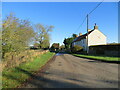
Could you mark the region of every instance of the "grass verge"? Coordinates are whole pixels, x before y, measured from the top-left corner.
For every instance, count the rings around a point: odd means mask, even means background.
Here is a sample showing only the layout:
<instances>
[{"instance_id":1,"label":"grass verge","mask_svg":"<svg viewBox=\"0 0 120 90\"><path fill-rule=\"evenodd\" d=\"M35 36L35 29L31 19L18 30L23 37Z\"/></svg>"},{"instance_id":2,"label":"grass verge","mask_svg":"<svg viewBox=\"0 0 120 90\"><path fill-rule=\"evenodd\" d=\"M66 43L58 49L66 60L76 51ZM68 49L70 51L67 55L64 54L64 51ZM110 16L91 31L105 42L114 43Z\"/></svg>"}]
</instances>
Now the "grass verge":
<instances>
[{"instance_id":1,"label":"grass verge","mask_svg":"<svg viewBox=\"0 0 120 90\"><path fill-rule=\"evenodd\" d=\"M42 55L40 55L34 58L35 59L31 62L25 63L20 65L20 66L13 68L12 68L8 70L3 70L2 75L3 73L2 80L2 87L5 88L16 88L16 87L21 85L24 81L30 77L44 65L49 61L47 60L51 60L49 59L54 56L54 53L48 52Z\"/></svg>"},{"instance_id":2,"label":"grass verge","mask_svg":"<svg viewBox=\"0 0 120 90\"><path fill-rule=\"evenodd\" d=\"M110 61L108 62L112 61L110 62L115 61L120 61L120 58L118 57L113 57L101 56L97 56L87 55L75 54L71 54L78 57L81 57L86 58L99 60L104 61Z\"/></svg>"}]
</instances>

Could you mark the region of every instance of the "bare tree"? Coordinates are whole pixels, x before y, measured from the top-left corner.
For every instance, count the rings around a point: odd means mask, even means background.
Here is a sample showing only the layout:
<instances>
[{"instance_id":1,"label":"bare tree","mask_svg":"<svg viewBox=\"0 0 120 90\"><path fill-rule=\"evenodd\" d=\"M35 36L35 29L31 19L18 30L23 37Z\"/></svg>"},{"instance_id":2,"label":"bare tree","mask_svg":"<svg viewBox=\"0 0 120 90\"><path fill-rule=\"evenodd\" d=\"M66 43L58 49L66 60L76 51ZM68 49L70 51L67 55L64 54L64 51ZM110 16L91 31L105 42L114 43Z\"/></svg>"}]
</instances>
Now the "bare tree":
<instances>
[{"instance_id":1,"label":"bare tree","mask_svg":"<svg viewBox=\"0 0 120 90\"><path fill-rule=\"evenodd\" d=\"M50 32L52 32L52 28L53 30L54 26L46 26L48 25L45 26L41 24L36 24L35 27L36 31L35 29L36 33L36 35L35 40L39 42L39 47L41 48L45 48L49 47L50 43Z\"/></svg>"}]
</instances>

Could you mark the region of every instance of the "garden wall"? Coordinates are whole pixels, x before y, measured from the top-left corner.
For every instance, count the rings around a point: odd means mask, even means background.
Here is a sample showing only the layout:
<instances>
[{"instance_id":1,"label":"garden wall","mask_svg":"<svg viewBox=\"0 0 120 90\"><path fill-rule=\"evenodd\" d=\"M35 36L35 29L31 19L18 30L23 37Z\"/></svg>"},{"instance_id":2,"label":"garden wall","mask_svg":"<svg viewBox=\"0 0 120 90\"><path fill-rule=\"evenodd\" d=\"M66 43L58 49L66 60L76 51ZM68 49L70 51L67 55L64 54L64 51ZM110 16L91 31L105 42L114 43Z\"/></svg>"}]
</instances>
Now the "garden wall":
<instances>
[{"instance_id":1,"label":"garden wall","mask_svg":"<svg viewBox=\"0 0 120 90\"><path fill-rule=\"evenodd\" d=\"M113 45L102 45L90 46L89 49L89 54L100 55L113 56L119 56L120 58L120 44L117 44Z\"/></svg>"},{"instance_id":2,"label":"garden wall","mask_svg":"<svg viewBox=\"0 0 120 90\"><path fill-rule=\"evenodd\" d=\"M0 69L2 66L2 69L6 68L10 68L18 66L22 63L25 63L33 60L33 58L39 55L41 55L49 51L47 50L27 50L23 52L21 52L18 54L14 53L16 52L6 53L4 60L2 60L2 62L0 64Z\"/></svg>"}]
</instances>

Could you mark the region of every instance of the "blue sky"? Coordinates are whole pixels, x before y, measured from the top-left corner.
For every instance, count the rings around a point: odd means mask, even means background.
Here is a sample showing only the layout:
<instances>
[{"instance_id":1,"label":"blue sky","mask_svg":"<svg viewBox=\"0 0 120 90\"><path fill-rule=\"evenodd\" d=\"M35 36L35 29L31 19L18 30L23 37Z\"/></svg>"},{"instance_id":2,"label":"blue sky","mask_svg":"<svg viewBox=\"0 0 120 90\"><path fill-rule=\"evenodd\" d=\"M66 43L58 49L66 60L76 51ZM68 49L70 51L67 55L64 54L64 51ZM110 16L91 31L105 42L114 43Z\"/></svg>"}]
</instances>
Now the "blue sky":
<instances>
[{"instance_id":1,"label":"blue sky","mask_svg":"<svg viewBox=\"0 0 120 90\"><path fill-rule=\"evenodd\" d=\"M101 0L1 0L4 2L101 2ZM103 0L106 2L118 2L120 0Z\"/></svg>"},{"instance_id":2,"label":"blue sky","mask_svg":"<svg viewBox=\"0 0 120 90\"><path fill-rule=\"evenodd\" d=\"M2 14L3 20L7 14L8 16L10 12L14 12L16 16L22 19L28 19L33 23L31 24L35 24L39 23L47 25L51 25L55 26L52 33L51 34L51 44L53 43L57 43L64 44L62 43L64 39L64 38L69 37L74 33L79 34L80 32L82 33L86 33L86 21L78 30L78 28L82 22L87 13L88 13L100 2L3 2L2 5ZM111 43L114 42L118 42L118 3L116 2L104 2L88 17L90 17L89 28L92 29L93 29L94 23L97 23L98 27L99 25L99 30L104 33L107 37L107 42Z\"/></svg>"}]
</instances>

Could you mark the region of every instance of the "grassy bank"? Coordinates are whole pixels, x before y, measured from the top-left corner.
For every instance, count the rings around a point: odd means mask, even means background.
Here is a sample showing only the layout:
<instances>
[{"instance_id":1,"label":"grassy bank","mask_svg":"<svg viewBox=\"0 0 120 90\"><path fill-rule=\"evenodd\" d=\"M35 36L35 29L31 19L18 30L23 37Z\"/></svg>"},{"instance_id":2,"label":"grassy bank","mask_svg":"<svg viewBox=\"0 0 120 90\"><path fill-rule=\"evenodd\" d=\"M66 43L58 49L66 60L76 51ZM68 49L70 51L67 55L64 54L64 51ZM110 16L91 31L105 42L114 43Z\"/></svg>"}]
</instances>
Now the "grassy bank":
<instances>
[{"instance_id":1,"label":"grassy bank","mask_svg":"<svg viewBox=\"0 0 120 90\"><path fill-rule=\"evenodd\" d=\"M72 54L72 55L85 58L95 59L105 61L120 61L120 58L118 57L112 57L102 56L98 56L86 55L76 54Z\"/></svg>"},{"instance_id":2,"label":"grassy bank","mask_svg":"<svg viewBox=\"0 0 120 90\"><path fill-rule=\"evenodd\" d=\"M34 57L34 60L33 61L22 64L20 66L13 68L12 68L8 70L4 69L2 73L3 75L2 79L3 87L4 88L15 88L20 85L22 84L20 83L22 83L27 79L30 77L44 65L45 65L50 58L53 57L54 53L49 52L45 53L45 54Z\"/></svg>"}]
</instances>

